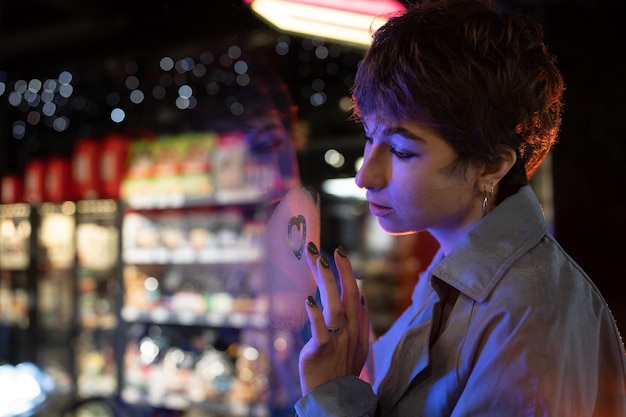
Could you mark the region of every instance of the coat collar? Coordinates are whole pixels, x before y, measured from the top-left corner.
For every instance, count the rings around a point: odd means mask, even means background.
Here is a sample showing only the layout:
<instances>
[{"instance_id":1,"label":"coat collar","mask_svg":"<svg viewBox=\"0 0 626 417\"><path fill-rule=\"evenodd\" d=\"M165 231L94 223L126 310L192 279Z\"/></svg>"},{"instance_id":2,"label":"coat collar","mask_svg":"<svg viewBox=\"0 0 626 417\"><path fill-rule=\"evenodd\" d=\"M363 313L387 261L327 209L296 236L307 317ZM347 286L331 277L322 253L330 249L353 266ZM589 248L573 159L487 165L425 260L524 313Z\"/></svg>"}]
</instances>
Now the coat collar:
<instances>
[{"instance_id":1,"label":"coat collar","mask_svg":"<svg viewBox=\"0 0 626 417\"><path fill-rule=\"evenodd\" d=\"M515 194L507 198L486 216L459 242L448 256L444 257L441 249L434 259L432 274L472 298L480 302L485 300L511 265L531 248L536 245L547 232L546 225L541 206L531 187L527 185L523 187Z\"/></svg>"}]
</instances>

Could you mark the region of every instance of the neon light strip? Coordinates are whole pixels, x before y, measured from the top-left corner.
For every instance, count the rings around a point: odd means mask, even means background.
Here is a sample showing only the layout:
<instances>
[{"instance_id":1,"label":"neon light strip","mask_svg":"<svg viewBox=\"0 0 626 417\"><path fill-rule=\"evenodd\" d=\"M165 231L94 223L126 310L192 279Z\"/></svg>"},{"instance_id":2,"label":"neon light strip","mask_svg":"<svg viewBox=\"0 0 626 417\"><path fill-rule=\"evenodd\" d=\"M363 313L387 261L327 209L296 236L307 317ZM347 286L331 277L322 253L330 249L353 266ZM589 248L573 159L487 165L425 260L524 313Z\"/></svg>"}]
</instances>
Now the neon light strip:
<instances>
[{"instance_id":1,"label":"neon light strip","mask_svg":"<svg viewBox=\"0 0 626 417\"><path fill-rule=\"evenodd\" d=\"M376 15L354 9L350 10L337 5L332 8L327 6L316 4L284 0L253 0L251 6L254 11L280 29L289 32L308 35L366 46L370 44L372 33L387 21L385 15L403 10L403 6L398 3L392 3L385 9L375 6L376 11L386 10L386 12ZM362 6L366 2L360 1L353 4ZM380 1L374 1L372 5L380 5ZM328 2L318 0L318 3Z\"/></svg>"}]
</instances>

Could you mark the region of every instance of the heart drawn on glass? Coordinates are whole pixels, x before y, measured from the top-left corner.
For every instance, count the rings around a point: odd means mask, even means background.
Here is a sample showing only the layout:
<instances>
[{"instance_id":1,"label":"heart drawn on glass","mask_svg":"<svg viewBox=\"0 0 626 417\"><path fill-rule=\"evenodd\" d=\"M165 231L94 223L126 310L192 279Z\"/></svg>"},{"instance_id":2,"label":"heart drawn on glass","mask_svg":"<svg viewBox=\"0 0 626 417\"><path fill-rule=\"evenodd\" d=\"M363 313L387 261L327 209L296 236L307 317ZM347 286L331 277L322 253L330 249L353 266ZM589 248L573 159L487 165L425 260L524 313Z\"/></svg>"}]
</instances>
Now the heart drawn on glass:
<instances>
[{"instance_id":1,"label":"heart drawn on glass","mask_svg":"<svg viewBox=\"0 0 626 417\"><path fill-rule=\"evenodd\" d=\"M297 259L301 259L303 253L306 240L306 219L301 215L290 217L287 228L288 242L289 247L295 255Z\"/></svg>"}]
</instances>

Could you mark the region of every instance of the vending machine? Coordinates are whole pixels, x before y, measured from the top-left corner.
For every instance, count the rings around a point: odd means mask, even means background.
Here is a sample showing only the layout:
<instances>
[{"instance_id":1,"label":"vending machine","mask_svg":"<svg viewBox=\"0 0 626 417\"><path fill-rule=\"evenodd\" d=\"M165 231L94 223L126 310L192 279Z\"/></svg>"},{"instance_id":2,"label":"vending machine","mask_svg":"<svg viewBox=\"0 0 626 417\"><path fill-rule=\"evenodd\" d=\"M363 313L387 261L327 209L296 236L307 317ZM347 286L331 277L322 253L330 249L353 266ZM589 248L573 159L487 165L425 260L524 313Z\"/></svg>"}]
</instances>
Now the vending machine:
<instances>
[{"instance_id":1,"label":"vending machine","mask_svg":"<svg viewBox=\"0 0 626 417\"><path fill-rule=\"evenodd\" d=\"M37 348L35 362L54 380L56 396L61 404L73 396L74 386L74 354L75 333L74 318L75 302L74 270L76 251L76 202L66 201L59 203L46 202L36 205L38 224L36 230L36 241L33 265L35 269L36 317L36 334L31 343Z\"/></svg>"},{"instance_id":2,"label":"vending machine","mask_svg":"<svg viewBox=\"0 0 626 417\"><path fill-rule=\"evenodd\" d=\"M34 282L33 275L34 269L31 263L32 252L34 215L29 204L20 203L0 205L0 363L16 364L35 360L35 346L32 342L35 335Z\"/></svg>"},{"instance_id":3,"label":"vending machine","mask_svg":"<svg viewBox=\"0 0 626 417\"><path fill-rule=\"evenodd\" d=\"M121 289L119 252L120 248L120 202L111 199L79 200L76 206L76 288L75 325L76 329L75 348L75 367L76 393L78 398L111 397L117 393L119 368L116 359L120 357L119 346L120 335L119 316Z\"/></svg>"}]
</instances>

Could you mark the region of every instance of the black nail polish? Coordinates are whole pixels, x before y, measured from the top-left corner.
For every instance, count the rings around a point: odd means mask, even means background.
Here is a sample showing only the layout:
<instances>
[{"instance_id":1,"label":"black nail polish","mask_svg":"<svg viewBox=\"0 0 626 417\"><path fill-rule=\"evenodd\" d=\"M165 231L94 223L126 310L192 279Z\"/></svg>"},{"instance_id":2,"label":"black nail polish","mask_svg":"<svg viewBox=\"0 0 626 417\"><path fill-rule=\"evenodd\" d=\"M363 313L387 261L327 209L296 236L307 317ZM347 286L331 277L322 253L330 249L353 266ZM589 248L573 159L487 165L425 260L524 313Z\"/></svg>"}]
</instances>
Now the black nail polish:
<instances>
[{"instance_id":1,"label":"black nail polish","mask_svg":"<svg viewBox=\"0 0 626 417\"><path fill-rule=\"evenodd\" d=\"M329 268L330 266L328 259L325 255L322 255L320 259L320 261L321 265L325 268Z\"/></svg>"},{"instance_id":2,"label":"black nail polish","mask_svg":"<svg viewBox=\"0 0 626 417\"><path fill-rule=\"evenodd\" d=\"M317 307L317 304L315 300L312 296L309 295L307 298L307 303L312 307Z\"/></svg>"},{"instance_id":3,"label":"black nail polish","mask_svg":"<svg viewBox=\"0 0 626 417\"><path fill-rule=\"evenodd\" d=\"M338 246L336 250L340 257L345 258L347 258L347 254L345 250L342 246Z\"/></svg>"},{"instance_id":4,"label":"black nail polish","mask_svg":"<svg viewBox=\"0 0 626 417\"><path fill-rule=\"evenodd\" d=\"M307 249L310 254L314 255L318 255L319 253L319 252L316 246L313 242L309 242L307 246Z\"/></svg>"}]
</instances>

